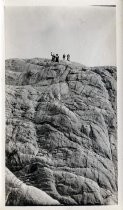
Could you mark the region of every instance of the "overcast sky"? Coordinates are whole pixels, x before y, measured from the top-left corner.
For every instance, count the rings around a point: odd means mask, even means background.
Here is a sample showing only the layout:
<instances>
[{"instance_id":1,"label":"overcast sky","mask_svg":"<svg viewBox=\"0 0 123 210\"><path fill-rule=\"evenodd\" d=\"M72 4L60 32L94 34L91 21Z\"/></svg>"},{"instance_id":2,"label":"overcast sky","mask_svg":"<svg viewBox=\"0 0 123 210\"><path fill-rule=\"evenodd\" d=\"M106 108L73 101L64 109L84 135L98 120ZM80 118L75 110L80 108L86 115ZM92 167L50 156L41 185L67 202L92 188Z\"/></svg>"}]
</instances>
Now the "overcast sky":
<instances>
[{"instance_id":1,"label":"overcast sky","mask_svg":"<svg viewBox=\"0 0 123 210\"><path fill-rule=\"evenodd\" d=\"M70 53L72 61L76 61L88 66L103 65L116 65L116 22L115 18L116 8L114 7L98 7L91 6L87 7L32 7L6 7L5 14L5 26L6 48L6 58L34 58L32 57L50 58L50 52L52 51L59 54L61 58L63 53Z\"/></svg>"}]
</instances>

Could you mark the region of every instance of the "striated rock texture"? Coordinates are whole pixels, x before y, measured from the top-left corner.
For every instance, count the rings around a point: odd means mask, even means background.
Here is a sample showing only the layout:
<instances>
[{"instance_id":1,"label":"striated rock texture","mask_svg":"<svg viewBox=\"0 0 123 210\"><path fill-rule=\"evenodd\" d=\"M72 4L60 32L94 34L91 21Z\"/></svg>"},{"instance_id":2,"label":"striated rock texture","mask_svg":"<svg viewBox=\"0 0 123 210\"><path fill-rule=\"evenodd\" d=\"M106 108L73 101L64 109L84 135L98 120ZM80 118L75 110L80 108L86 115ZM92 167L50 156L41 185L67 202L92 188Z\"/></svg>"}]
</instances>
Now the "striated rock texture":
<instances>
[{"instance_id":1,"label":"striated rock texture","mask_svg":"<svg viewBox=\"0 0 123 210\"><path fill-rule=\"evenodd\" d=\"M86 67L80 64L72 62L66 62L54 63L47 59L33 58L35 59L14 59L6 60L6 158L7 174L6 189L7 194L6 201L6 205L100 205L117 204L117 143L116 94L116 67L107 66L101 67ZM14 176L16 180L24 185L24 189L19 185L14 184L10 176ZM25 192L25 198L21 195ZM46 196L46 202L43 201Z\"/></svg>"},{"instance_id":2,"label":"striated rock texture","mask_svg":"<svg viewBox=\"0 0 123 210\"><path fill-rule=\"evenodd\" d=\"M41 190L32 186L29 186L25 184L14 176L6 167L6 205L17 205L15 206L21 205L25 206L28 205L32 205L30 206L37 205L59 205L59 202L51 197Z\"/></svg>"}]
</instances>

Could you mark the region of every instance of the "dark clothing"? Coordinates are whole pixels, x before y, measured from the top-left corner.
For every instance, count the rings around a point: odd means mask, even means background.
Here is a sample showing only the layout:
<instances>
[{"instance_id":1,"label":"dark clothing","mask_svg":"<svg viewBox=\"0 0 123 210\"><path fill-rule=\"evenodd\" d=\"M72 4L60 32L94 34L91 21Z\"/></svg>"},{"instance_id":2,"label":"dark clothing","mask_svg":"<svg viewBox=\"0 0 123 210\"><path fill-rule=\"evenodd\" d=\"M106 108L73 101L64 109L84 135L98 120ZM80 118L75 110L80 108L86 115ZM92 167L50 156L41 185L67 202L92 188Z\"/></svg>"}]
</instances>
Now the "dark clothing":
<instances>
[{"instance_id":1,"label":"dark clothing","mask_svg":"<svg viewBox=\"0 0 123 210\"><path fill-rule=\"evenodd\" d=\"M54 54L52 57L52 60L54 63L56 58Z\"/></svg>"},{"instance_id":2,"label":"dark clothing","mask_svg":"<svg viewBox=\"0 0 123 210\"><path fill-rule=\"evenodd\" d=\"M70 61L70 55L68 53L67 57L67 61Z\"/></svg>"},{"instance_id":3,"label":"dark clothing","mask_svg":"<svg viewBox=\"0 0 123 210\"><path fill-rule=\"evenodd\" d=\"M63 56L63 60L65 60L66 55L64 53Z\"/></svg>"},{"instance_id":4,"label":"dark clothing","mask_svg":"<svg viewBox=\"0 0 123 210\"><path fill-rule=\"evenodd\" d=\"M52 57L51 61L55 62L55 55L53 53L52 55L52 51L51 54Z\"/></svg>"},{"instance_id":5,"label":"dark clothing","mask_svg":"<svg viewBox=\"0 0 123 210\"><path fill-rule=\"evenodd\" d=\"M59 62L59 56L57 54L55 57L55 61L58 62Z\"/></svg>"}]
</instances>

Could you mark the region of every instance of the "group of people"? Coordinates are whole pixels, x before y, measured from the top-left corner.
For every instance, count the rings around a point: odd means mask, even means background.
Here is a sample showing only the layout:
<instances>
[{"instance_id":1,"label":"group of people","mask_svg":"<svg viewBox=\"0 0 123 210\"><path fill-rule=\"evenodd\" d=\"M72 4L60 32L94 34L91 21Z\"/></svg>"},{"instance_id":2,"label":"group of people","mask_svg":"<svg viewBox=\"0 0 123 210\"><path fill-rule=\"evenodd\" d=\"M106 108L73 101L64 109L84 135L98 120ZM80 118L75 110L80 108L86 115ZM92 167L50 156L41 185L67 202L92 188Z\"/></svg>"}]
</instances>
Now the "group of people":
<instances>
[{"instance_id":1,"label":"group of people","mask_svg":"<svg viewBox=\"0 0 123 210\"><path fill-rule=\"evenodd\" d=\"M59 62L59 55L57 54L55 54L51 52L51 57L52 57L51 61L55 62ZM64 53L63 55L63 59L64 61L67 57L67 61L70 61L70 54L65 55Z\"/></svg>"},{"instance_id":2,"label":"group of people","mask_svg":"<svg viewBox=\"0 0 123 210\"><path fill-rule=\"evenodd\" d=\"M63 60L65 60L67 56L67 61L70 61L70 54L65 55L64 53L63 56Z\"/></svg>"}]
</instances>

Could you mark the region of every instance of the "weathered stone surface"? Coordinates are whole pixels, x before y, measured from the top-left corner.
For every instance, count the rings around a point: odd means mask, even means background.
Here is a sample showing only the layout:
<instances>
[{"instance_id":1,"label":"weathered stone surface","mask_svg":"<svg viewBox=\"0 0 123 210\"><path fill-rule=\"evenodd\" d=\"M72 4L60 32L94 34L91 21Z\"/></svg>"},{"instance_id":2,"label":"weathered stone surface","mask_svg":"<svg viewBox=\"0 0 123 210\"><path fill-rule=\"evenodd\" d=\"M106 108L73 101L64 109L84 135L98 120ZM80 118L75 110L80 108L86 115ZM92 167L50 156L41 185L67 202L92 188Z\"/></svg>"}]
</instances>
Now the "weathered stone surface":
<instances>
[{"instance_id":1,"label":"weathered stone surface","mask_svg":"<svg viewBox=\"0 0 123 210\"><path fill-rule=\"evenodd\" d=\"M33 59L14 59L6 61L6 165L9 169L17 178L23 182L26 187L29 186L35 187L35 191L40 189L50 196L48 203L41 203L43 196L39 200L39 196L32 194L29 200L24 201L24 205L50 205L54 199L58 201L59 205L91 205L112 204L117 203L117 136L116 132L117 128L116 109L116 67L98 67L88 68L80 64L60 61L60 63L53 63L47 59L42 59L37 58ZM20 197L20 191L17 189L16 193L18 197L17 202L12 200L13 192L7 197L7 205L23 205ZM31 199L36 202L30 201Z\"/></svg>"},{"instance_id":2,"label":"weathered stone surface","mask_svg":"<svg viewBox=\"0 0 123 210\"><path fill-rule=\"evenodd\" d=\"M14 205L18 206L23 205L32 205L30 206L36 205L34 206L43 205L59 205L59 202L51 197L41 190L32 186L27 185L25 184L17 178L16 177L15 175L6 168L6 205L11 206L9 205Z\"/></svg>"}]
</instances>

